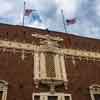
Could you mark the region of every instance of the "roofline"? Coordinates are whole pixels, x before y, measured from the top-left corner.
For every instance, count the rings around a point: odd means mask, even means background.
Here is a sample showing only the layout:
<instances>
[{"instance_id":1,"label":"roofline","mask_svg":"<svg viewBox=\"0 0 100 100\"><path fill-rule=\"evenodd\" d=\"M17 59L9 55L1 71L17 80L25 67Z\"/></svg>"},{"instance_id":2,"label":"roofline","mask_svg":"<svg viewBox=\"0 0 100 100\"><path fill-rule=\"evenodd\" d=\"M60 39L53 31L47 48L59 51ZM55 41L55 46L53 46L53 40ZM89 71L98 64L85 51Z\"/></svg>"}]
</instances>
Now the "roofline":
<instances>
[{"instance_id":1,"label":"roofline","mask_svg":"<svg viewBox=\"0 0 100 100\"><path fill-rule=\"evenodd\" d=\"M4 26L13 27L17 28L15 27L25 29L27 28L28 29L34 30L33 29L38 31L42 31L52 33L54 33L58 35L62 35L66 36L79 38L83 39L87 39L92 40L100 41L100 39L92 38L90 37L80 36L70 33L60 32L54 31L47 29L42 29L34 27L23 26L21 25L16 25L8 24L0 23L0 26Z\"/></svg>"}]
</instances>

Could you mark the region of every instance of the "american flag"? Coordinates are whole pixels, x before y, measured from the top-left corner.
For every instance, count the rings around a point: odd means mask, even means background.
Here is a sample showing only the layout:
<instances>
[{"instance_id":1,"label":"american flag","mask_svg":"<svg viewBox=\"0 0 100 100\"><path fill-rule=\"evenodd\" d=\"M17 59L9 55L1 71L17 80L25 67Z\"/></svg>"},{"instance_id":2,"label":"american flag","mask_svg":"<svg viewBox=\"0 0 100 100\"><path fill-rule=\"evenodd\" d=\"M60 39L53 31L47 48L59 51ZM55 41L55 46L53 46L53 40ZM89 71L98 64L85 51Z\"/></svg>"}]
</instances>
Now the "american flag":
<instances>
[{"instance_id":1,"label":"american flag","mask_svg":"<svg viewBox=\"0 0 100 100\"><path fill-rule=\"evenodd\" d=\"M24 16L30 16L31 15L33 10L31 9L25 9Z\"/></svg>"},{"instance_id":2,"label":"american flag","mask_svg":"<svg viewBox=\"0 0 100 100\"><path fill-rule=\"evenodd\" d=\"M66 21L67 25L74 24L76 23L76 18L72 18L74 19L67 19Z\"/></svg>"},{"instance_id":3,"label":"american flag","mask_svg":"<svg viewBox=\"0 0 100 100\"><path fill-rule=\"evenodd\" d=\"M24 2L24 8L23 21L23 26L24 24L25 16L29 17L30 21L31 22L35 21L42 22L42 21L39 14L37 10L29 8L26 8L25 4L26 6L26 2Z\"/></svg>"}]
</instances>

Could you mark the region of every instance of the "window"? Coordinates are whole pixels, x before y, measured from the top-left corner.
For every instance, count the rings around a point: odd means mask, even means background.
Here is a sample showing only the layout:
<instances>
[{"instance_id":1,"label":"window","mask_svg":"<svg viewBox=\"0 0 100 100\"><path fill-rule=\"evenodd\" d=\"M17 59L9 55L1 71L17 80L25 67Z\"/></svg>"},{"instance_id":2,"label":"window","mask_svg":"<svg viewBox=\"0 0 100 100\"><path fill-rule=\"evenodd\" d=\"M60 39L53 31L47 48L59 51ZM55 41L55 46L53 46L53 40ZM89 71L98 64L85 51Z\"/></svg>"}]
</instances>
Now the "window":
<instances>
[{"instance_id":1,"label":"window","mask_svg":"<svg viewBox=\"0 0 100 100\"><path fill-rule=\"evenodd\" d=\"M3 92L1 90L0 92L0 100L2 100L2 96Z\"/></svg>"},{"instance_id":2,"label":"window","mask_svg":"<svg viewBox=\"0 0 100 100\"><path fill-rule=\"evenodd\" d=\"M94 96L95 100L100 100L100 94L94 94Z\"/></svg>"},{"instance_id":3,"label":"window","mask_svg":"<svg viewBox=\"0 0 100 100\"><path fill-rule=\"evenodd\" d=\"M34 93L33 96L33 100L72 100L71 94L69 94L57 93L53 94L53 95L49 93Z\"/></svg>"},{"instance_id":4,"label":"window","mask_svg":"<svg viewBox=\"0 0 100 100\"><path fill-rule=\"evenodd\" d=\"M90 86L90 90L91 100L100 100L100 85L95 84L95 85Z\"/></svg>"},{"instance_id":5,"label":"window","mask_svg":"<svg viewBox=\"0 0 100 100\"><path fill-rule=\"evenodd\" d=\"M67 79L65 67L64 55L62 54L58 54L50 52L35 52L34 55L34 79L38 80L45 79L51 79L62 80L67 81Z\"/></svg>"},{"instance_id":6,"label":"window","mask_svg":"<svg viewBox=\"0 0 100 100\"><path fill-rule=\"evenodd\" d=\"M57 96L48 96L48 98L46 99L51 100L57 100L58 99Z\"/></svg>"},{"instance_id":7,"label":"window","mask_svg":"<svg viewBox=\"0 0 100 100\"><path fill-rule=\"evenodd\" d=\"M0 80L0 100L6 100L7 95L8 83L6 81Z\"/></svg>"},{"instance_id":8,"label":"window","mask_svg":"<svg viewBox=\"0 0 100 100\"><path fill-rule=\"evenodd\" d=\"M34 100L40 100L40 96L36 96L38 95L34 96Z\"/></svg>"},{"instance_id":9,"label":"window","mask_svg":"<svg viewBox=\"0 0 100 100\"><path fill-rule=\"evenodd\" d=\"M46 53L45 57L46 63L46 69L47 77L56 77L55 69L54 60L54 55L51 53Z\"/></svg>"}]
</instances>

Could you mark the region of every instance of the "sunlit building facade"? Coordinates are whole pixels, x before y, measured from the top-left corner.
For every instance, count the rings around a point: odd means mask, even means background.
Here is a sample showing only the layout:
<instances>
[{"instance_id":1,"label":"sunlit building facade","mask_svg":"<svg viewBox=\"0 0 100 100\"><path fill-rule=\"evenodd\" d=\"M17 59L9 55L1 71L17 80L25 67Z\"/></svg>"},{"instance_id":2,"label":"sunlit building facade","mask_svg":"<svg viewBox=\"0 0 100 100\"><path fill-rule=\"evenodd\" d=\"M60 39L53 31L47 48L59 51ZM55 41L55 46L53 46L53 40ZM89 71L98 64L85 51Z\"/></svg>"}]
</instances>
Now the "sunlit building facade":
<instances>
[{"instance_id":1,"label":"sunlit building facade","mask_svg":"<svg viewBox=\"0 0 100 100\"><path fill-rule=\"evenodd\" d=\"M65 33L51 31L32 28L20 26L8 25L4 24L0 24L0 100L100 100L100 40L82 37L77 36Z\"/></svg>"}]
</instances>

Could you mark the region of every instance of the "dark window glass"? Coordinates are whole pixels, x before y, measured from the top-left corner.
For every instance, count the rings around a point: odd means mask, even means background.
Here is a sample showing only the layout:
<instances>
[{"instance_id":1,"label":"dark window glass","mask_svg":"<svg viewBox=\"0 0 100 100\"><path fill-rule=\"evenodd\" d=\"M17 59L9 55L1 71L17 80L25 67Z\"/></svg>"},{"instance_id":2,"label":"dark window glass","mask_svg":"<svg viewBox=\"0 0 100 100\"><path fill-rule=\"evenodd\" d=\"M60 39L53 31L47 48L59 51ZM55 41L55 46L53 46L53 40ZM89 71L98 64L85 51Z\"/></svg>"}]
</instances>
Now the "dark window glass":
<instances>
[{"instance_id":1,"label":"dark window glass","mask_svg":"<svg viewBox=\"0 0 100 100\"><path fill-rule=\"evenodd\" d=\"M50 53L46 53L46 67L47 77L56 77L55 70L54 58L54 54Z\"/></svg>"},{"instance_id":2,"label":"dark window glass","mask_svg":"<svg viewBox=\"0 0 100 100\"><path fill-rule=\"evenodd\" d=\"M48 100L57 100L57 96L48 96Z\"/></svg>"},{"instance_id":3,"label":"dark window glass","mask_svg":"<svg viewBox=\"0 0 100 100\"><path fill-rule=\"evenodd\" d=\"M0 100L2 100L2 93L4 92L0 91Z\"/></svg>"},{"instance_id":4,"label":"dark window glass","mask_svg":"<svg viewBox=\"0 0 100 100\"><path fill-rule=\"evenodd\" d=\"M70 100L70 97L69 96L65 96L65 100Z\"/></svg>"},{"instance_id":5,"label":"dark window glass","mask_svg":"<svg viewBox=\"0 0 100 100\"><path fill-rule=\"evenodd\" d=\"M95 100L100 100L100 94L94 94Z\"/></svg>"},{"instance_id":6,"label":"dark window glass","mask_svg":"<svg viewBox=\"0 0 100 100\"><path fill-rule=\"evenodd\" d=\"M40 96L34 96L34 100L40 100Z\"/></svg>"}]
</instances>

